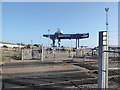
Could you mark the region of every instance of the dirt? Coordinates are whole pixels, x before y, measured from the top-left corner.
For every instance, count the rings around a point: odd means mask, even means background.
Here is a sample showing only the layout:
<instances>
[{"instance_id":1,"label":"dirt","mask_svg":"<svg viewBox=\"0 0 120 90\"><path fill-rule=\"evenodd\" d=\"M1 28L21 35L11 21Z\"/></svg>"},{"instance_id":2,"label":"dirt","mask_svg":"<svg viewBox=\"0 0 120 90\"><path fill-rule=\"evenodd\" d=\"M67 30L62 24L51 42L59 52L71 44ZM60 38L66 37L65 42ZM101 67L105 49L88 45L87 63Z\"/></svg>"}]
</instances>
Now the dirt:
<instances>
[{"instance_id":1,"label":"dirt","mask_svg":"<svg viewBox=\"0 0 120 90\"><path fill-rule=\"evenodd\" d=\"M35 72L45 72L52 71L56 71L67 70L65 71L69 70L73 70L78 69L80 68L72 65L65 65L67 66L63 65L55 65L51 66L50 64L50 66L48 65L46 66L39 66L35 67L37 66L31 67L27 67L13 68L3 68L3 73L5 74L9 74L22 73Z\"/></svg>"}]
</instances>

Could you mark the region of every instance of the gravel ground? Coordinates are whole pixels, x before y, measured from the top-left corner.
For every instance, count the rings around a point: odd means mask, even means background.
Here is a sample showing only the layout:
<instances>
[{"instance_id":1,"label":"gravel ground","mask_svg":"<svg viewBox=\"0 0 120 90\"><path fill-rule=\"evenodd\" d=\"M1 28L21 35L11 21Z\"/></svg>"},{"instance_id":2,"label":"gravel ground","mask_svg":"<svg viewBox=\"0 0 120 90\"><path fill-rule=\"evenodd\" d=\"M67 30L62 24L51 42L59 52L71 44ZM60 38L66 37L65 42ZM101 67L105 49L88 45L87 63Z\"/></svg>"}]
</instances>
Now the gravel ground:
<instances>
[{"instance_id":1,"label":"gravel ground","mask_svg":"<svg viewBox=\"0 0 120 90\"><path fill-rule=\"evenodd\" d=\"M65 71L70 70L80 69L73 65L56 65L50 66L52 65L48 66L39 66L35 67L37 66L31 67L27 67L13 68L3 68L3 74L9 74L22 73L35 72L45 72L52 71L56 71L67 70Z\"/></svg>"},{"instance_id":2,"label":"gravel ground","mask_svg":"<svg viewBox=\"0 0 120 90\"><path fill-rule=\"evenodd\" d=\"M95 64L97 64L96 61L92 62L92 60L88 60L84 61L84 59L75 58L73 62L73 60L53 61L49 62L45 61L43 62L36 60L32 60L16 61L12 60L12 61L8 63L3 66L3 75L4 87L7 88L18 88L18 87L22 88L27 87L31 88L36 87L43 88L48 87L53 88L57 87L57 88L61 87L66 88L97 88L97 74L93 73L90 73L91 70L94 70ZM109 88L117 88L118 86L117 77L114 77L109 79Z\"/></svg>"}]
</instances>

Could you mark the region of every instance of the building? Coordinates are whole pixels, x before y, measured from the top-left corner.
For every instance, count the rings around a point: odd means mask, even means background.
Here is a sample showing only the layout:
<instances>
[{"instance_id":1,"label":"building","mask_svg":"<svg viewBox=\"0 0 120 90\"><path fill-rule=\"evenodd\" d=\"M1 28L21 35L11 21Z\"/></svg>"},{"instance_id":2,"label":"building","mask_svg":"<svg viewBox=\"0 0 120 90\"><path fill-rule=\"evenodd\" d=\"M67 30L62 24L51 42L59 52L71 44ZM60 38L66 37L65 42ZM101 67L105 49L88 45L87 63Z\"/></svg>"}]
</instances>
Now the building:
<instances>
[{"instance_id":1,"label":"building","mask_svg":"<svg viewBox=\"0 0 120 90\"><path fill-rule=\"evenodd\" d=\"M5 47L12 48L19 48L24 47L24 46L16 44L17 43L12 43L4 42L0 42L0 47L7 46Z\"/></svg>"}]
</instances>

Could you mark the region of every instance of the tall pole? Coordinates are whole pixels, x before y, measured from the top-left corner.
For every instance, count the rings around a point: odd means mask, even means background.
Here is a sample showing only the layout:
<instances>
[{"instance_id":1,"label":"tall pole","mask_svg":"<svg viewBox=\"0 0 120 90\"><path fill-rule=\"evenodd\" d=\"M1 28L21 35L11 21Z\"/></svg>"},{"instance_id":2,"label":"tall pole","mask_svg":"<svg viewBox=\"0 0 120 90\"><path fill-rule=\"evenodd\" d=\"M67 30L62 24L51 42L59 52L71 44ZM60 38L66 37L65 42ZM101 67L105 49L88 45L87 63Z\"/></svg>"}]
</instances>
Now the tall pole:
<instances>
[{"instance_id":1,"label":"tall pole","mask_svg":"<svg viewBox=\"0 0 120 90\"><path fill-rule=\"evenodd\" d=\"M49 34L48 38L50 39L50 29L48 29L48 36ZM48 48L49 46L49 39L48 41Z\"/></svg>"},{"instance_id":2,"label":"tall pole","mask_svg":"<svg viewBox=\"0 0 120 90\"><path fill-rule=\"evenodd\" d=\"M39 46L39 50L43 51L42 50L41 39L41 35L40 37ZM40 52L39 54L39 59L41 57L42 59L42 52L40 56Z\"/></svg>"},{"instance_id":3,"label":"tall pole","mask_svg":"<svg viewBox=\"0 0 120 90\"><path fill-rule=\"evenodd\" d=\"M119 12L118 15L118 47L120 47L120 16L119 18L120 14ZM119 53L118 57L118 60L120 60L120 48L118 48L118 53L119 51L118 55ZM118 12L120 9L120 2L118 2Z\"/></svg>"},{"instance_id":4,"label":"tall pole","mask_svg":"<svg viewBox=\"0 0 120 90\"><path fill-rule=\"evenodd\" d=\"M77 49L77 38L76 40L76 51Z\"/></svg>"},{"instance_id":5,"label":"tall pole","mask_svg":"<svg viewBox=\"0 0 120 90\"><path fill-rule=\"evenodd\" d=\"M44 47L43 49L43 44L41 44L42 48L42 53L41 58L42 62L44 58L44 49L43 51Z\"/></svg>"},{"instance_id":6,"label":"tall pole","mask_svg":"<svg viewBox=\"0 0 120 90\"><path fill-rule=\"evenodd\" d=\"M109 25L108 18L108 12L109 8L105 8L106 14L106 25L107 37L106 46L104 46L106 51L107 49L108 51L109 43L109 33L108 30L109 32L108 28L109 30L108 25ZM105 83L106 81L105 87L108 88L108 52L105 52L106 65L106 74L105 78L106 76Z\"/></svg>"},{"instance_id":7,"label":"tall pole","mask_svg":"<svg viewBox=\"0 0 120 90\"><path fill-rule=\"evenodd\" d=\"M48 42L48 55L49 53L49 45L50 33L50 29L48 29L48 39L49 37Z\"/></svg>"},{"instance_id":8,"label":"tall pole","mask_svg":"<svg viewBox=\"0 0 120 90\"><path fill-rule=\"evenodd\" d=\"M108 31L108 23L109 25L108 20L108 12L109 8L105 8L106 14L106 31Z\"/></svg>"},{"instance_id":9,"label":"tall pole","mask_svg":"<svg viewBox=\"0 0 120 90\"><path fill-rule=\"evenodd\" d=\"M79 47L79 38L78 40L78 49Z\"/></svg>"},{"instance_id":10,"label":"tall pole","mask_svg":"<svg viewBox=\"0 0 120 90\"><path fill-rule=\"evenodd\" d=\"M98 88L104 88L106 90L108 87L108 52L104 52L107 51L108 51L108 12L109 8L105 8L106 14L106 31L103 31L99 32L99 58L98 65L99 63L98 67L99 65L98 70Z\"/></svg>"}]
</instances>

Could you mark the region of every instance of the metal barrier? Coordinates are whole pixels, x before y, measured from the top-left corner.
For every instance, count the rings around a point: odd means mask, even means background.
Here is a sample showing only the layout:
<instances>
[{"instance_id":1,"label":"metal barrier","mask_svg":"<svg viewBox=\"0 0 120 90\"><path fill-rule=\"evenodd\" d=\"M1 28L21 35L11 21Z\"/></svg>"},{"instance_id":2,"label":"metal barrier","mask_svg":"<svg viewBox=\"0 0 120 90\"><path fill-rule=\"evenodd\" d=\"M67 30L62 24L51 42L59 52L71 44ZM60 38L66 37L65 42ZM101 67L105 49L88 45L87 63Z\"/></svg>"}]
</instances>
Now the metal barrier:
<instances>
[{"instance_id":1,"label":"metal barrier","mask_svg":"<svg viewBox=\"0 0 120 90\"><path fill-rule=\"evenodd\" d=\"M41 60L41 57L42 53L40 49L23 49L22 52L22 60L29 60L34 59L39 60L37 59Z\"/></svg>"},{"instance_id":2,"label":"metal barrier","mask_svg":"<svg viewBox=\"0 0 120 90\"><path fill-rule=\"evenodd\" d=\"M116 88L120 88L119 84L120 76L119 78L120 72L120 65L119 67L120 61L120 52L118 48L118 51L114 50L115 51L107 51L108 53L108 87L111 88L115 87ZM111 84L112 81L112 86ZM110 87L111 86L113 87Z\"/></svg>"},{"instance_id":3,"label":"metal barrier","mask_svg":"<svg viewBox=\"0 0 120 90\"><path fill-rule=\"evenodd\" d=\"M53 49L49 49L49 50L45 47L43 47L43 60L65 60L69 59L73 57L73 52L65 51L67 50L62 50L58 49L58 50Z\"/></svg>"},{"instance_id":4,"label":"metal barrier","mask_svg":"<svg viewBox=\"0 0 120 90\"><path fill-rule=\"evenodd\" d=\"M22 60L31 60L32 59L45 61L43 60L66 60L74 57L72 56L76 53L71 51L70 52L66 50L62 50L58 49L60 50L50 49L45 48L47 47L42 46L42 49L23 49L22 52Z\"/></svg>"}]
</instances>

